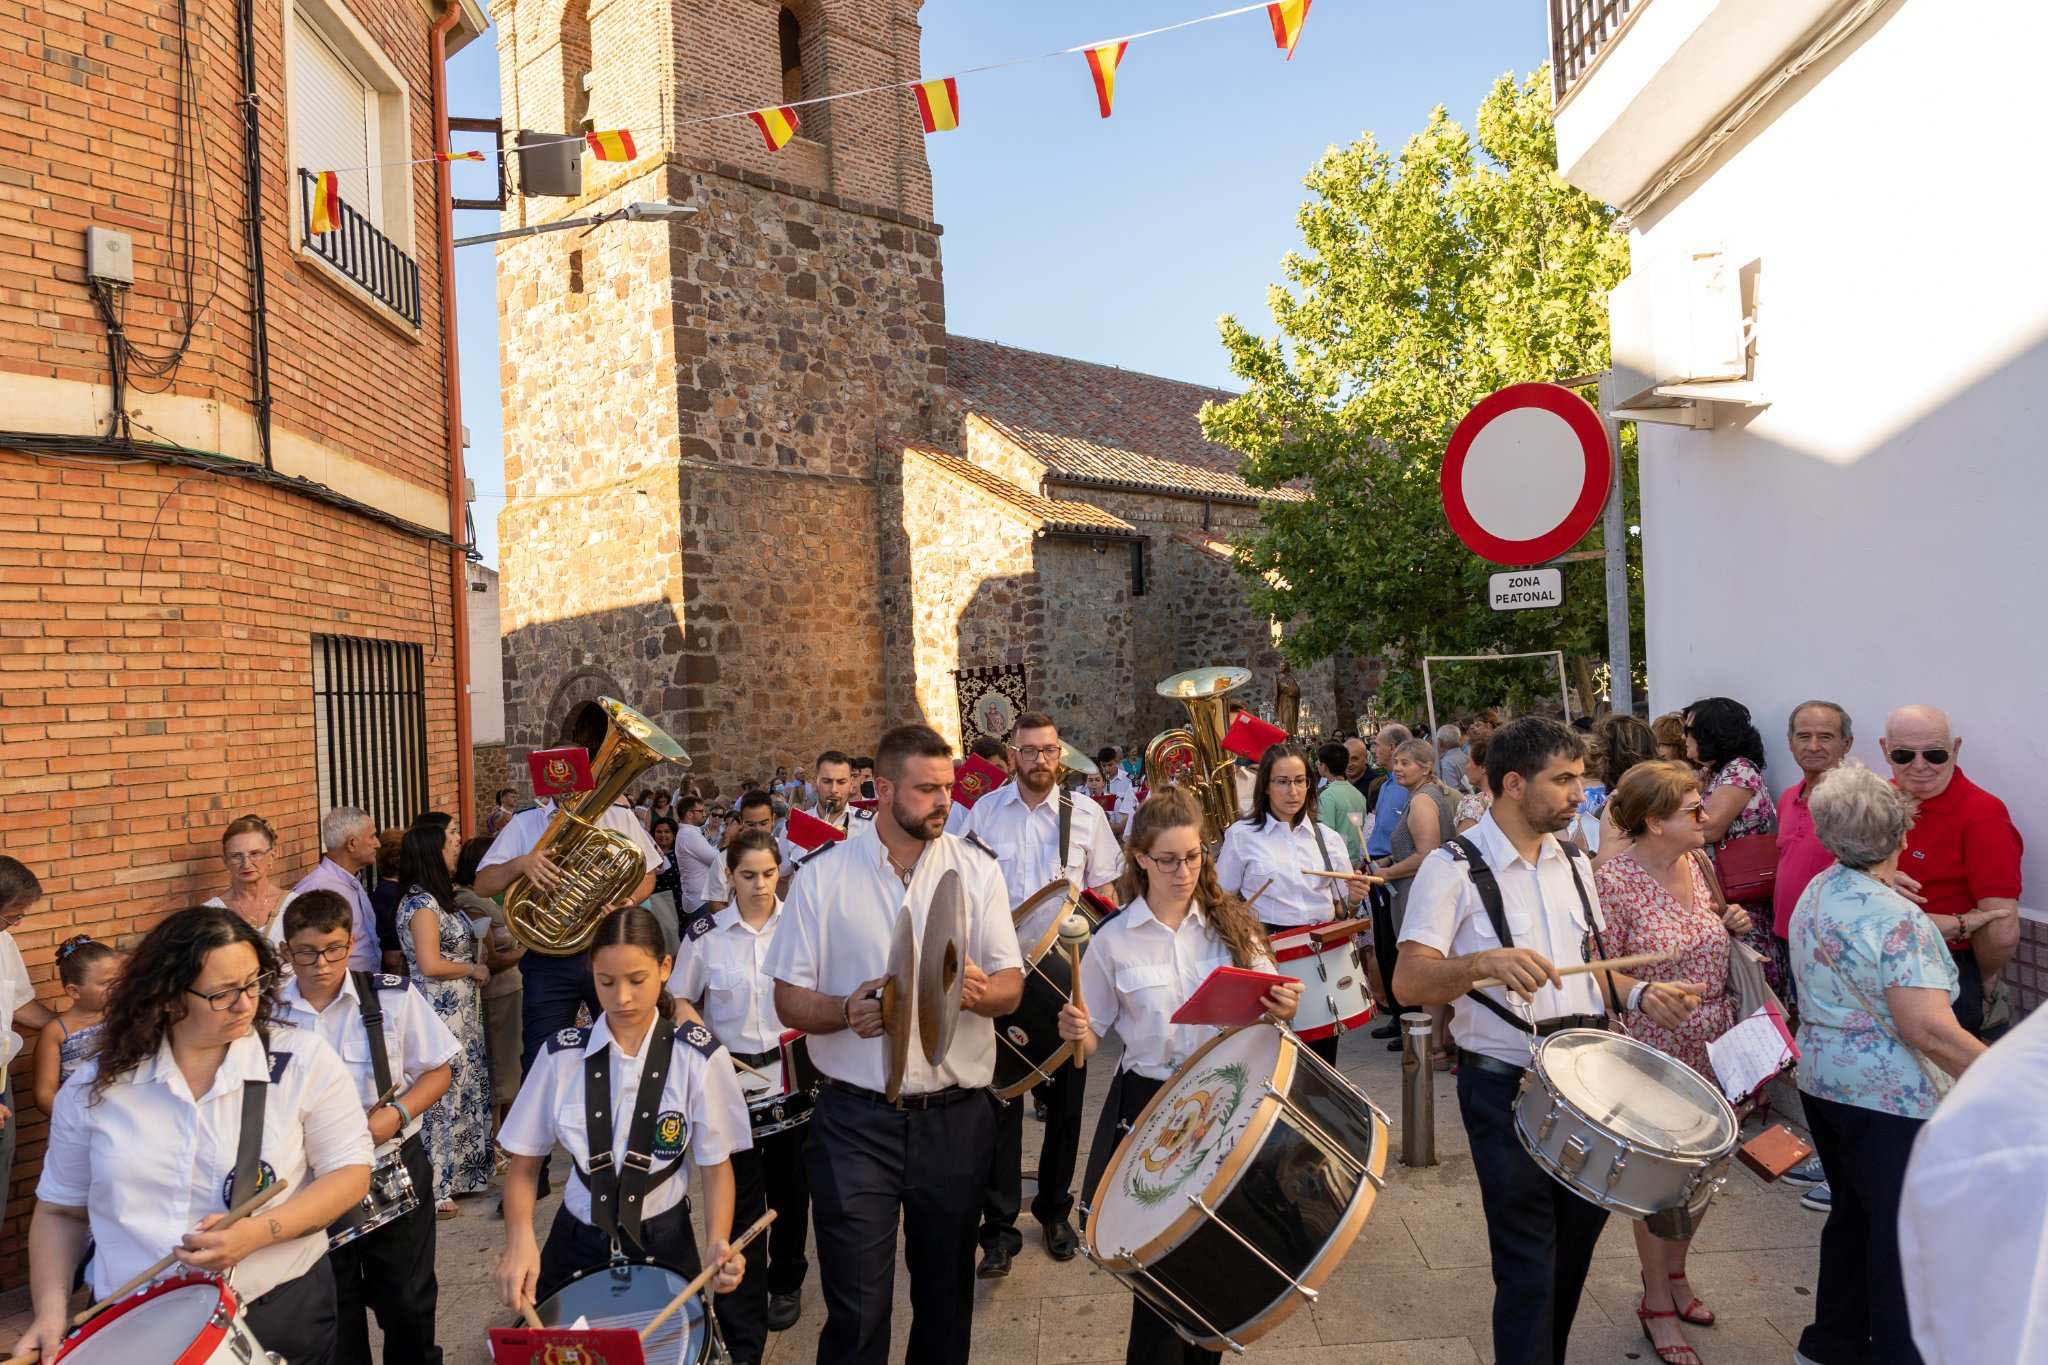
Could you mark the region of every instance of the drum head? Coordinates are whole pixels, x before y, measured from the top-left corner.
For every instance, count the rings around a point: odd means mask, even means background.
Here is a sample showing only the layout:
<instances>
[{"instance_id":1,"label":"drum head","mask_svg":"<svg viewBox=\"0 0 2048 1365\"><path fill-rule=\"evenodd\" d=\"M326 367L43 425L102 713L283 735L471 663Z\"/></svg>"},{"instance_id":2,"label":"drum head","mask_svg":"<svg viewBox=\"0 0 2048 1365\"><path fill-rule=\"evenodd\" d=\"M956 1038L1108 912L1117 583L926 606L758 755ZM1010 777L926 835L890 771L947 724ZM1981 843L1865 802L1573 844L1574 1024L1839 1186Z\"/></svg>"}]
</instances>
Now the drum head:
<instances>
[{"instance_id":1,"label":"drum head","mask_svg":"<svg viewBox=\"0 0 2048 1365\"><path fill-rule=\"evenodd\" d=\"M1680 1156L1707 1157L1727 1151L1738 1133L1733 1111L1715 1088L1686 1065L1635 1039L1598 1030L1574 1029L1557 1033L1543 1041L1538 1057L1544 1074L1559 1096L1594 1123L1631 1143Z\"/></svg>"},{"instance_id":2,"label":"drum head","mask_svg":"<svg viewBox=\"0 0 2048 1365\"><path fill-rule=\"evenodd\" d=\"M1035 913L1048 904L1062 902L1071 894L1071 883L1063 876L1051 881L1026 897L1013 911L1013 926L1020 926Z\"/></svg>"},{"instance_id":3,"label":"drum head","mask_svg":"<svg viewBox=\"0 0 2048 1365\"><path fill-rule=\"evenodd\" d=\"M209 1278L178 1278L102 1311L55 1358L71 1365L136 1365L140 1362L184 1362L187 1350L199 1343L223 1301L222 1286ZM211 1353L210 1344L206 1353L192 1358L203 1360ZM221 1334L215 1329L212 1337L216 1344Z\"/></svg>"},{"instance_id":4,"label":"drum head","mask_svg":"<svg viewBox=\"0 0 2048 1365\"><path fill-rule=\"evenodd\" d=\"M653 1319L692 1278L668 1267L644 1262L600 1267L584 1272L536 1308L536 1314L546 1327L569 1327L581 1316L590 1328L640 1328ZM690 1298L643 1346L648 1365L692 1365L710 1358L702 1294Z\"/></svg>"},{"instance_id":5,"label":"drum head","mask_svg":"<svg viewBox=\"0 0 2048 1365\"><path fill-rule=\"evenodd\" d=\"M1234 1176L1234 1157L1247 1137L1265 1128L1256 1121L1267 1098L1264 1085L1276 1075L1282 1040L1277 1028L1255 1025L1217 1036L1191 1059L1155 1097L1126 1137L1101 1182L1090 1217L1090 1239L1099 1257L1147 1263L1158 1254L1153 1248L1191 1208L1189 1197L1211 1191L1219 1176Z\"/></svg>"}]
</instances>

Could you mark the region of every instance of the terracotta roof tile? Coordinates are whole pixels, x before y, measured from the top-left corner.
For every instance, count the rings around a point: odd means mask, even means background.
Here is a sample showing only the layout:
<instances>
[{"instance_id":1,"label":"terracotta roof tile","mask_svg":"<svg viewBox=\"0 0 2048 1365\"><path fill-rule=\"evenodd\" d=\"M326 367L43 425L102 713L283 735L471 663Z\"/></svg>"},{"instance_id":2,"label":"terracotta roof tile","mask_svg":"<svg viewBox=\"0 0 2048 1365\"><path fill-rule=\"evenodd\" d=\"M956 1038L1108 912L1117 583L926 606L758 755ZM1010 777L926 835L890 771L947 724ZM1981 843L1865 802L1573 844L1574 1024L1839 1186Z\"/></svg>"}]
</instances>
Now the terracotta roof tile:
<instances>
[{"instance_id":1,"label":"terracotta roof tile","mask_svg":"<svg viewBox=\"0 0 2048 1365\"><path fill-rule=\"evenodd\" d=\"M1087 503L1047 498L1022 488L950 452L926 445L905 445L905 453L920 456L936 468L1019 511L1047 530L1114 536L1135 536L1136 528L1111 513Z\"/></svg>"}]
</instances>

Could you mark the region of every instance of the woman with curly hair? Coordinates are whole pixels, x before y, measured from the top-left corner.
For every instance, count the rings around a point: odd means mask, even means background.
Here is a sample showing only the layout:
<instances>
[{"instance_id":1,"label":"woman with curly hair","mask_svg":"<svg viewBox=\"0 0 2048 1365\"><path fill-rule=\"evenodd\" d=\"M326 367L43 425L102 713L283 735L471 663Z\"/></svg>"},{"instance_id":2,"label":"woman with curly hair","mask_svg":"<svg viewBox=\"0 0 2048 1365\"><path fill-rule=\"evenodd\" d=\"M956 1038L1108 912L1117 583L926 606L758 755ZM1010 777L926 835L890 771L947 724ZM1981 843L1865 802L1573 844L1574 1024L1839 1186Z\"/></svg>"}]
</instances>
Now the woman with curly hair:
<instances>
[{"instance_id":1,"label":"woman with curly hair","mask_svg":"<svg viewBox=\"0 0 2048 1365\"><path fill-rule=\"evenodd\" d=\"M14 1351L54 1356L65 1332L72 1280L90 1237L95 1247L88 1275L95 1299L104 1297L172 1249L185 1268L233 1276L249 1327L264 1347L292 1365L328 1365L336 1336L335 1280L328 1260L327 1227L367 1193L373 1148L366 1119L343 1061L316 1034L271 1026L277 963L270 945L243 918L225 909L197 907L173 913L145 935L109 996L98 1055L72 1075L56 1099L29 1238L33 1323ZM283 1196L227 1229L214 1230L229 1208L277 1180L288 1185Z\"/></svg>"},{"instance_id":2,"label":"woman with curly hair","mask_svg":"<svg viewBox=\"0 0 2048 1365\"><path fill-rule=\"evenodd\" d=\"M1765 760L1761 737L1746 706L1726 697L1710 697L1693 703L1684 712L1686 755L1701 771L1704 796L1702 830L1708 850L1716 856L1735 839L1776 833L1777 811L1763 776ZM1752 926L1743 939L1763 957L1766 981L1788 1009L1796 1008L1794 985L1789 969L1786 941L1774 935L1767 897L1751 916Z\"/></svg>"}]
</instances>

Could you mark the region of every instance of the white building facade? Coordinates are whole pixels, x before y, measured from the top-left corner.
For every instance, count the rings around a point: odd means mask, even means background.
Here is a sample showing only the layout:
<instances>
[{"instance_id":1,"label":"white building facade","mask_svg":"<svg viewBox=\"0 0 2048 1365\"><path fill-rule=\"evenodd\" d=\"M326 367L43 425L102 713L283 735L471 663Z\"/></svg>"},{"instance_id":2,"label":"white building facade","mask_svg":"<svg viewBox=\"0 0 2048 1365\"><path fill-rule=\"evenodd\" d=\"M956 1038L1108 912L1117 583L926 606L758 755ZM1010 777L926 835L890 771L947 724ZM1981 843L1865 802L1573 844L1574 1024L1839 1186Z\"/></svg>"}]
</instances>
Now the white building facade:
<instances>
[{"instance_id":1,"label":"white building facade","mask_svg":"<svg viewBox=\"0 0 2048 1365\"><path fill-rule=\"evenodd\" d=\"M1748 704L1770 750L1775 789L1798 777L1783 742L1788 709L1810 695L1838 700L1853 713L1859 758L1882 771L1877 737L1892 706L1925 701L1950 712L1970 777L2005 800L2027 841L2024 945L2009 974L2030 1006L2048 990L2048 739L2041 703L2048 652L2038 575L2048 563L2048 255L2039 242L2048 196L2035 156L2048 5L2012 0L1551 0L1560 171L1570 182L1623 210L1631 236L1633 275L1612 297L1615 367L1605 405L1639 424L1649 683L1656 712L1719 694Z\"/></svg>"}]
</instances>

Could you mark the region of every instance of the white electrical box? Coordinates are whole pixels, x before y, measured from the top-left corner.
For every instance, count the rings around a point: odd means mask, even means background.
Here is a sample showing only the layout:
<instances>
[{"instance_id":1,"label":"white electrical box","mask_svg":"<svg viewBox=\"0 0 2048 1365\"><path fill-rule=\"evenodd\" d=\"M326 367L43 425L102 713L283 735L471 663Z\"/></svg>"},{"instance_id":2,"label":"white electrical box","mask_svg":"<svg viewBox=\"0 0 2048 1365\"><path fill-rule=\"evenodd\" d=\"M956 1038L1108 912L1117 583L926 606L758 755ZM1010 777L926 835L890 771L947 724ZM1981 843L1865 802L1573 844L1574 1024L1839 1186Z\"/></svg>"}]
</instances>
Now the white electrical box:
<instances>
[{"instance_id":1,"label":"white electrical box","mask_svg":"<svg viewBox=\"0 0 2048 1365\"><path fill-rule=\"evenodd\" d=\"M1747 377L1747 351L1741 266L1725 251L1707 248L1652 262L1639 263L1634 273L1610 292L1610 329L1612 353L1616 367L1642 376L1647 384L1739 380Z\"/></svg>"},{"instance_id":2,"label":"white electrical box","mask_svg":"<svg viewBox=\"0 0 2048 1365\"><path fill-rule=\"evenodd\" d=\"M87 277L115 284L132 286L134 282L133 248L130 234L95 226L86 228Z\"/></svg>"}]
</instances>

